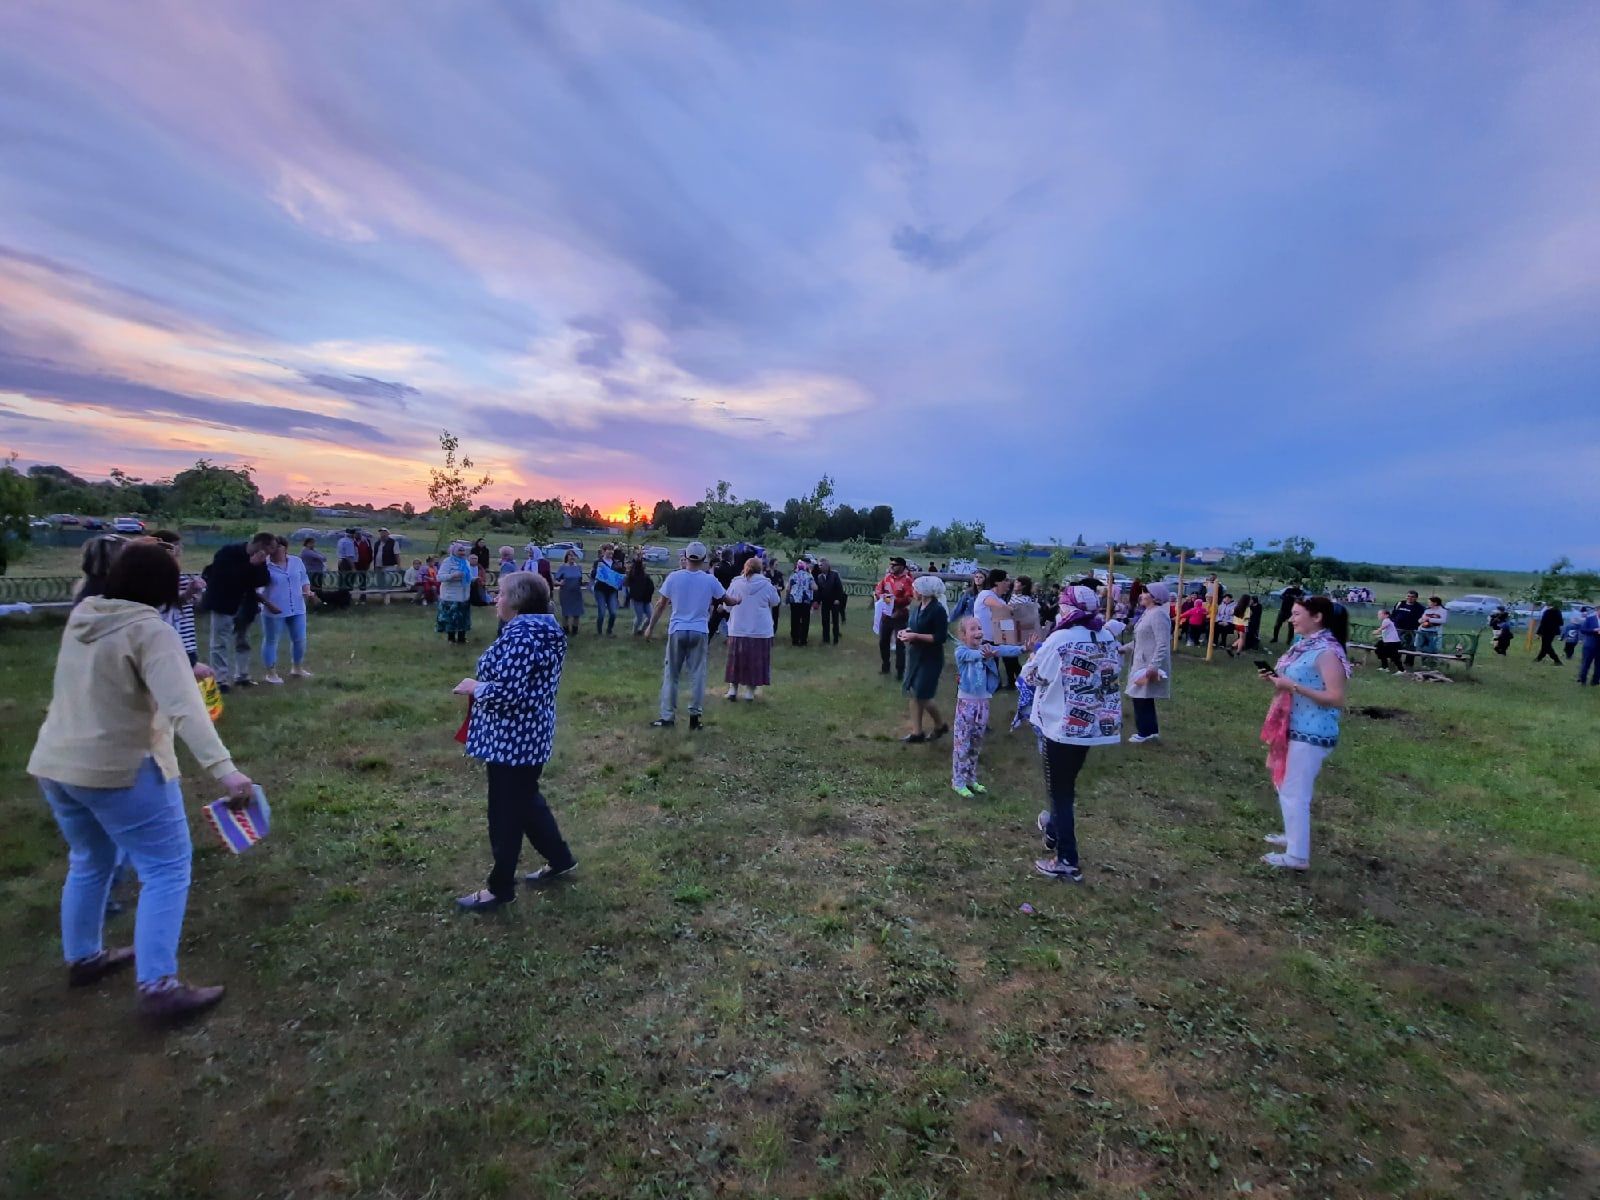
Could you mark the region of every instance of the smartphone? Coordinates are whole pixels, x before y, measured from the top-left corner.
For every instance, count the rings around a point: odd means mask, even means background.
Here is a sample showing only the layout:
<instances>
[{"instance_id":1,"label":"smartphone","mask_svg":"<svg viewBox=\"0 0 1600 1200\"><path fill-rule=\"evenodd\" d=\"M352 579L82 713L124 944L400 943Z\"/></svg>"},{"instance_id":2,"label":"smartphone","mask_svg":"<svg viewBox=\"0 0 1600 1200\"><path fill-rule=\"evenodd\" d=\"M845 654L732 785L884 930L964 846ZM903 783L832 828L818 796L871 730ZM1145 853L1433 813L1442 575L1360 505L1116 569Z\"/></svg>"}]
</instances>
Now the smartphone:
<instances>
[{"instance_id":1,"label":"smartphone","mask_svg":"<svg viewBox=\"0 0 1600 1200\"><path fill-rule=\"evenodd\" d=\"M1255 660L1255 667L1262 673L1271 676L1275 676L1276 672L1269 661L1263 659Z\"/></svg>"}]
</instances>

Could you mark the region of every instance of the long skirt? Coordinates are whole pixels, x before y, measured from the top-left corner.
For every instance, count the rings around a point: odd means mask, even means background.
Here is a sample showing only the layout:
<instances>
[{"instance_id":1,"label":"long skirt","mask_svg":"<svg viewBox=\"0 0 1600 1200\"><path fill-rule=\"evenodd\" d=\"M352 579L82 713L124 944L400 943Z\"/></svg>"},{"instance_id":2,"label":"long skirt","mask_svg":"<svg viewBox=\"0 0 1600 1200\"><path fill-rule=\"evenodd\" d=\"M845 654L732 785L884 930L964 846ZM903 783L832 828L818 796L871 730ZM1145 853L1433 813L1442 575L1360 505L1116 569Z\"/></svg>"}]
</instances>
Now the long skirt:
<instances>
[{"instance_id":1,"label":"long skirt","mask_svg":"<svg viewBox=\"0 0 1600 1200\"><path fill-rule=\"evenodd\" d=\"M756 687L770 685L772 637L732 637L727 638L727 651L725 680L729 685Z\"/></svg>"},{"instance_id":2,"label":"long skirt","mask_svg":"<svg viewBox=\"0 0 1600 1200\"><path fill-rule=\"evenodd\" d=\"M441 601L436 608L436 632L451 634L463 634L471 630L471 611L469 603L461 601Z\"/></svg>"}]
</instances>

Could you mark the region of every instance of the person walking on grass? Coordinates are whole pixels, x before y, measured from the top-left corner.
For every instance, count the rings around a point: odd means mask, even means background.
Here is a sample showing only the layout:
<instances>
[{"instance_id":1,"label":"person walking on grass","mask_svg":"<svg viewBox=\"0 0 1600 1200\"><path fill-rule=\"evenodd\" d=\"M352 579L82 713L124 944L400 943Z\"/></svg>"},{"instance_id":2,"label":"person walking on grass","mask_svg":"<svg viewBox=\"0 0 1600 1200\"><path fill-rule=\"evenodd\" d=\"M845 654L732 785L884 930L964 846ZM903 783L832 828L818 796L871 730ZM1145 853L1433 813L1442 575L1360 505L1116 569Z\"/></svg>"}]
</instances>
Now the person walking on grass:
<instances>
[{"instance_id":1,"label":"person walking on grass","mask_svg":"<svg viewBox=\"0 0 1600 1200\"><path fill-rule=\"evenodd\" d=\"M311 673L304 666L307 641L307 607L312 595L308 576L300 559L289 555L287 540L279 537L277 547L267 563L270 584L258 592L265 610L263 617L262 661L266 670L264 681L272 685L282 685L283 679L276 671L278 644L281 638L287 634L291 648L290 677L310 677Z\"/></svg>"},{"instance_id":2,"label":"person walking on grass","mask_svg":"<svg viewBox=\"0 0 1600 1200\"><path fill-rule=\"evenodd\" d=\"M623 580L613 564L613 545L607 544L601 547L591 571L591 586L595 597L597 619L596 636L613 636L618 604L618 596Z\"/></svg>"},{"instance_id":3,"label":"person walking on grass","mask_svg":"<svg viewBox=\"0 0 1600 1200\"><path fill-rule=\"evenodd\" d=\"M1023 650L1020 645L984 645L980 623L975 616L968 615L955 624L957 645L954 655L958 674L958 692L954 720L952 752L952 789L965 799L988 791L977 778L978 762L989 725L990 701L1002 683L997 661L1003 657L1018 658Z\"/></svg>"},{"instance_id":4,"label":"person walking on grass","mask_svg":"<svg viewBox=\"0 0 1600 1200\"><path fill-rule=\"evenodd\" d=\"M1302 871L1310 867L1310 813L1315 781L1323 763L1338 743L1342 710L1351 669L1345 649L1348 638L1348 616L1344 607L1324 596L1311 596L1296 604L1291 619L1298 640L1279 658L1275 671L1260 673L1276 690L1260 737L1269 745L1268 766L1280 803L1284 830L1263 839L1278 849L1261 857L1261 862L1273 868Z\"/></svg>"},{"instance_id":5,"label":"person walking on grass","mask_svg":"<svg viewBox=\"0 0 1600 1200\"><path fill-rule=\"evenodd\" d=\"M726 699L736 701L741 691L748 700L755 700L761 688L770 684L771 654L775 632L772 615L776 590L762 572L760 559L753 557L746 560L741 574L727 590L727 596L736 603L727 620L727 648L725 674L727 685Z\"/></svg>"},{"instance_id":6,"label":"person walking on grass","mask_svg":"<svg viewBox=\"0 0 1600 1200\"><path fill-rule=\"evenodd\" d=\"M816 591L808 561L802 558L797 561L789 580L787 595L790 617L791 646L805 647L808 643L812 607L816 597Z\"/></svg>"},{"instance_id":7,"label":"person walking on grass","mask_svg":"<svg viewBox=\"0 0 1600 1200\"><path fill-rule=\"evenodd\" d=\"M500 578L496 609L502 625L499 635L479 659L474 676L460 681L453 693L470 697L465 753L486 763L487 815L493 866L484 889L457 898L461 911L483 913L505 906L515 900L517 867L524 837L546 863L524 877L527 884L542 885L569 875L578 865L542 792L540 779L552 752L556 721L556 699L568 640L550 612L549 587L538 573L513 571Z\"/></svg>"},{"instance_id":8,"label":"person walking on grass","mask_svg":"<svg viewBox=\"0 0 1600 1200\"><path fill-rule=\"evenodd\" d=\"M1554 643L1561 635L1563 624L1562 610L1557 602L1549 601L1540 616L1536 630L1536 634L1540 640L1540 650L1534 662L1544 661L1547 657L1551 663L1558 667L1562 665L1562 660L1554 647Z\"/></svg>"},{"instance_id":9,"label":"person walking on grass","mask_svg":"<svg viewBox=\"0 0 1600 1200\"><path fill-rule=\"evenodd\" d=\"M580 624L585 614L584 591L584 575L575 550L569 549L564 554L562 563L553 573L552 582L558 590L561 622L563 630L569 638L577 636Z\"/></svg>"},{"instance_id":10,"label":"person walking on grass","mask_svg":"<svg viewBox=\"0 0 1600 1200\"><path fill-rule=\"evenodd\" d=\"M874 589L874 601L887 607L878 624L879 647L882 674L889 674L892 645L895 674L903 681L906 665L906 643L897 636L906 628L913 596L913 584L904 557L895 556L890 559L889 570Z\"/></svg>"},{"instance_id":11,"label":"person walking on grass","mask_svg":"<svg viewBox=\"0 0 1600 1200\"><path fill-rule=\"evenodd\" d=\"M458 539L450 543L448 556L440 563L438 570L438 599L435 624L436 632L446 634L448 643L465 645L471 626L471 590L476 571L468 557L469 543Z\"/></svg>"},{"instance_id":12,"label":"person walking on grass","mask_svg":"<svg viewBox=\"0 0 1600 1200\"><path fill-rule=\"evenodd\" d=\"M935 703L944 660L943 644L948 640L948 617L943 603L944 583L937 575L920 575L914 581L912 587L916 605L910 610L906 627L896 632L897 639L908 651L902 691L909 697L910 732L901 738L902 743L922 743L931 739L923 732L924 718L931 718L934 725L931 740L937 740L950 731Z\"/></svg>"},{"instance_id":13,"label":"person walking on grass","mask_svg":"<svg viewBox=\"0 0 1600 1200\"><path fill-rule=\"evenodd\" d=\"M174 744L175 733L237 808L252 796L252 781L236 767L213 727L180 639L160 613L179 599L179 565L168 549L155 539L138 539L127 546L110 569L103 595L83 600L68 618L56 663L52 699L28 764L71 851L62 897L61 928L70 987L90 986L115 971L134 966L140 1015L154 1021L174 1021L211 1007L223 997L223 987L192 987L179 981L177 955L190 884L192 849ZM127 855L141 880L133 946L107 949L102 941L105 911L119 850Z\"/></svg>"},{"instance_id":14,"label":"person walking on grass","mask_svg":"<svg viewBox=\"0 0 1600 1200\"><path fill-rule=\"evenodd\" d=\"M1075 825L1075 783L1092 746L1121 744L1122 703L1119 691L1120 653L1113 636L1106 631L1095 591L1085 585L1063 588L1056 628L1024 665L1021 678L1033 691L1030 720L1042 740L1044 780L1052 807L1039 814L1037 825L1052 856L1034 862L1037 873L1075 884L1083 881Z\"/></svg>"},{"instance_id":15,"label":"person walking on grass","mask_svg":"<svg viewBox=\"0 0 1600 1200\"><path fill-rule=\"evenodd\" d=\"M822 643L838 645L846 596L842 578L827 558L819 558L817 570L814 577L816 602L822 625Z\"/></svg>"},{"instance_id":16,"label":"person walking on grass","mask_svg":"<svg viewBox=\"0 0 1600 1200\"><path fill-rule=\"evenodd\" d=\"M1578 679L1579 685L1600 686L1600 610L1590 609L1583 618L1580 627L1580 633L1582 641L1582 654ZM1591 680L1591 667L1594 674Z\"/></svg>"},{"instance_id":17,"label":"person walking on grass","mask_svg":"<svg viewBox=\"0 0 1600 1200\"><path fill-rule=\"evenodd\" d=\"M685 567L668 575L659 589L655 608L645 632L647 640L653 638L654 628L669 605L672 609L665 654L659 716L650 724L656 728L674 727L682 675L686 673L690 676L689 729L701 730L711 605L719 600L725 607L736 607L742 602L728 595L722 584L705 570L707 551L703 542L693 541L684 551Z\"/></svg>"},{"instance_id":18,"label":"person walking on grass","mask_svg":"<svg viewBox=\"0 0 1600 1200\"><path fill-rule=\"evenodd\" d=\"M642 634L649 621L650 607L655 591L655 586L642 555L635 555L627 575L627 591L634 616L633 636L638 637Z\"/></svg>"},{"instance_id":19,"label":"person walking on grass","mask_svg":"<svg viewBox=\"0 0 1600 1200\"><path fill-rule=\"evenodd\" d=\"M1139 615L1133 626L1132 650L1133 656L1126 693L1131 699L1137 732L1128 740L1134 745L1158 739L1160 734L1156 702L1170 698L1172 659L1171 649L1172 631L1167 605L1171 594L1164 583L1151 583L1138 595Z\"/></svg>"}]
</instances>

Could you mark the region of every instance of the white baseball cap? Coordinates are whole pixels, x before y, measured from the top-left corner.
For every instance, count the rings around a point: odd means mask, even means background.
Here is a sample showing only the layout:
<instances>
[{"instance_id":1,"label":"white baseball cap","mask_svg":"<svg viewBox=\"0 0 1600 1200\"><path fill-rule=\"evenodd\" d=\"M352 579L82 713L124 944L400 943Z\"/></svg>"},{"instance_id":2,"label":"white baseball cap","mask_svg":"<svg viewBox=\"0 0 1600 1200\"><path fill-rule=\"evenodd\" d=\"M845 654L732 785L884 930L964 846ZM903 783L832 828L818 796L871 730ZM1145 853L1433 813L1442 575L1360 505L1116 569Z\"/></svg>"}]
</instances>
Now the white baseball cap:
<instances>
[{"instance_id":1,"label":"white baseball cap","mask_svg":"<svg viewBox=\"0 0 1600 1200\"><path fill-rule=\"evenodd\" d=\"M685 550L685 556L689 559L695 561L703 561L707 558L708 554L706 546L701 541L694 541L689 543Z\"/></svg>"}]
</instances>

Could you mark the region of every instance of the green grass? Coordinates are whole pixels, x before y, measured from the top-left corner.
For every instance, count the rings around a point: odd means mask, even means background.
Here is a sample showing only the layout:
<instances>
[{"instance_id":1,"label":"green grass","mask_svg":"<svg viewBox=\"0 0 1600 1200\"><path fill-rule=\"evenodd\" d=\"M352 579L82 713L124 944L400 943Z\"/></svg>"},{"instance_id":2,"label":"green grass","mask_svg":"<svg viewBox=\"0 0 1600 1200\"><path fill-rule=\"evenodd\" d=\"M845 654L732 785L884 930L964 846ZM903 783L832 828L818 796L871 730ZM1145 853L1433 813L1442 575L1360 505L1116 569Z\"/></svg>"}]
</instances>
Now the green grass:
<instances>
[{"instance_id":1,"label":"green grass","mask_svg":"<svg viewBox=\"0 0 1600 1200\"><path fill-rule=\"evenodd\" d=\"M1030 736L1005 733L1012 701L1002 694L983 768L990 796L962 802L949 791L947 747L902 747L900 694L879 676L866 628L852 624L844 648L775 649L776 685L764 705L713 704L705 733L650 731L661 646L581 636L572 647L547 790L583 866L574 881L477 921L450 910L487 870L481 775L450 738L461 714L449 691L474 658L440 643L419 611L399 606L314 617L310 684L232 695L220 729L238 759L272 794L277 825L267 845L236 860L210 846L202 829L182 958L187 976L231 988L209 1020L163 1037L136 1028L126 981L72 994L63 987L55 923L65 851L22 769L47 697L59 623L0 627L0 1078L0 1195L489 1197L646 1196L1587 1196L1599 1171L1600 755L1596 693L1578 693L1569 673L1485 655L1472 682L1432 686L1358 674L1351 706L1399 710L1386 720L1355 713L1318 787L1315 870L1306 878L1272 877L1254 865L1274 808L1256 735L1267 696L1245 662L1180 660L1161 744L1094 751L1082 779L1080 831L1089 883L1077 889L1031 875L1041 780ZM188 778L191 808L212 791Z\"/></svg>"}]
</instances>

